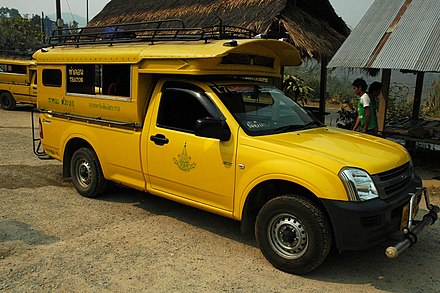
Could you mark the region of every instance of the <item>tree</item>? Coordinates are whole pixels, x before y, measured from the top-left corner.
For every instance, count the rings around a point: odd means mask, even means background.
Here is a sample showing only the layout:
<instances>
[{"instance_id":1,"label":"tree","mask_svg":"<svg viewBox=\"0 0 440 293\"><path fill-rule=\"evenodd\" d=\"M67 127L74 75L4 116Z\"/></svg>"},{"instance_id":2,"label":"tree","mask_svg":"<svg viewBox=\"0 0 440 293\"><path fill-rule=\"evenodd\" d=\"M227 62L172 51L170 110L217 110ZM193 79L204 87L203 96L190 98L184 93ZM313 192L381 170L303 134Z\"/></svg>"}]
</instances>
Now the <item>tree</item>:
<instances>
[{"instance_id":1,"label":"tree","mask_svg":"<svg viewBox=\"0 0 440 293\"><path fill-rule=\"evenodd\" d=\"M0 10L0 17L1 19L8 18L12 18L21 17L21 16L18 10L14 8L10 9L6 7L1 7Z\"/></svg>"},{"instance_id":2,"label":"tree","mask_svg":"<svg viewBox=\"0 0 440 293\"><path fill-rule=\"evenodd\" d=\"M11 9L3 7L0 10L0 50L5 51L33 51L41 47L41 42L42 38L41 33L41 19L37 14L30 19L22 17L17 9Z\"/></svg>"}]
</instances>

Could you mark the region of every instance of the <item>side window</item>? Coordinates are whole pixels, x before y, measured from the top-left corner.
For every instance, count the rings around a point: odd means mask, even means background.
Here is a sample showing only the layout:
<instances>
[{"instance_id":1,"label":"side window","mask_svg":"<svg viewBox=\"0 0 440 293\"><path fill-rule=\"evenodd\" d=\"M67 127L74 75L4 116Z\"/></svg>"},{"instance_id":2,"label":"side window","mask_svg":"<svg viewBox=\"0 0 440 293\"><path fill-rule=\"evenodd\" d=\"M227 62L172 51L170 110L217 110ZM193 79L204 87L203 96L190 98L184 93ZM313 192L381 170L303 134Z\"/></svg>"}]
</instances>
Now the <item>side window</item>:
<instances>
[{"instance_id":1,"label":"side window","mask_svg":"<svg viewBox=\"0 0 440 293\"><path fill-rule=\"evenodd\" d=\"M91 94L95 94L95 65L85 64L75 64L66 66L67 82L67 92L70 93Z\"/></svg>"},{"instance_id":2,"label":"side window","mask_svg":"<svg viewBox=\"0 0 440 293\"><path fill-rule=\"evenodd\" d=\"M131 66L123 64L111 64L107 65L87 64L74 64L66 66L67 78L67 92L74 93L92 95L104 95L122 97L130 97L131 79Z\"/></svg>"},{"instance_id":3,"label":"side window","mask_svg":"<svg viewBox=\"0 0 440 293\"><path fill-rule=\"evenodd\" d=\"M160 104L157 123L161 127L174 129L192 133L194 132L196 121L201 118L208 117L213 117L212 113L213 111L208 109L211 102L206 99L209 99L205 96L187 89L179 89L171 88L163 91Z\"/></svg>"},{"instance_id":4,"label":"side window","mask_svg":"<svg viewBox=\"0 0 440 293\"><path fill-rule=\"evenodd\" d=\"M57 69L43 69L42 78L43 85L53 87L61 87L62 83L62 75L61 70Z\"/></svg>"},{"instance_id":5,"label":"side window","mask_svg":"<svg viewBox=\"0 0 440 293\"><path fill-rule=\"evenodd\" d=\"M102 76L103 94L107 95L128 97L130 96L131 74L131 69L130 65L113 64L111 65L103 65L101 70Z\"/></svg>"},{"instance_id":6,"label":"side window","mask_svg":"<svg viewBox=\"0 0 440 293\"><path fill-rule=\"evenodd\" d=\"M5 64L0 64L0 72L10 73L21 74L26 74L27 72L27 67L24 65Z\"/></svg>"}]
</instances>

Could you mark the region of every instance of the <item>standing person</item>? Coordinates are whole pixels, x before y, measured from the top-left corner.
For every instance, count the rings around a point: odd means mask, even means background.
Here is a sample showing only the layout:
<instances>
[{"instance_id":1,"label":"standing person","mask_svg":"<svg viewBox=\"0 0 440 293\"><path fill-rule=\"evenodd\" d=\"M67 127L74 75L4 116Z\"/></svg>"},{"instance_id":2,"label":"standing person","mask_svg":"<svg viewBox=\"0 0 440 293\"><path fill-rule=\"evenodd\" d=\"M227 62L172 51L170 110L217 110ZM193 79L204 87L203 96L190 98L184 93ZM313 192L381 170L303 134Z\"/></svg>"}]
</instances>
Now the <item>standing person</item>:
<instances>
[{"instance_id":1,"label":"standing person","mask_svg":"<svg viewBox=\"0 0 440 293\"><path fill-rule=\"evenodd\" d=\"M373 103L372 103L370 98L366 92L368 86L364 79L359 78L353 81L354 93L360 97L357 104L358 116L352 131L357 131L358 127L361 132L370 134L375 135L377 134L377 121L376 114Z\"/></svg>"},{"instance_id":2,"label":"standing person","mask_svg":"<svg viewBox=\"0 0 440 293\"><path fill-rule=\"evenodd\" d=\"M377 113L378 98L380 94L382 89L382 85L381 83L376 81L376 82L371 83L368 89L368 96L369 96L373 106L374 109Z\"/></svg>"}]
</instances>

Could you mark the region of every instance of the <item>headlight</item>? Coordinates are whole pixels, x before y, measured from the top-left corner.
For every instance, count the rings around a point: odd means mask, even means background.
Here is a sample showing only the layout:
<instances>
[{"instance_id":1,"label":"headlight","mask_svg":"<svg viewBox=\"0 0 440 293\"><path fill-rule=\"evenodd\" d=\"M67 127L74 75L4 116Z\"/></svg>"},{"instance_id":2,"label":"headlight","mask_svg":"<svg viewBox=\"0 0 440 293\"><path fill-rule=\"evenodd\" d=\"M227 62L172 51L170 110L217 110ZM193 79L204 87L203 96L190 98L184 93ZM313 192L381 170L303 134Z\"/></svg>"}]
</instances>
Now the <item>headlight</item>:
<instances>
[{"instance_id":1,"label":"headlight","mask_svg":"<svg viewBox=\"0 0 440 293\"><path fill-rule=\"evenodd\" d=\"M354 168L343 168L339 174L339 176L344 184L348 193L349 200L354 201L363 201L379 197L378 196L378 192L373 181L367 172L363 170Z\"/></svg>"}]
</instances>

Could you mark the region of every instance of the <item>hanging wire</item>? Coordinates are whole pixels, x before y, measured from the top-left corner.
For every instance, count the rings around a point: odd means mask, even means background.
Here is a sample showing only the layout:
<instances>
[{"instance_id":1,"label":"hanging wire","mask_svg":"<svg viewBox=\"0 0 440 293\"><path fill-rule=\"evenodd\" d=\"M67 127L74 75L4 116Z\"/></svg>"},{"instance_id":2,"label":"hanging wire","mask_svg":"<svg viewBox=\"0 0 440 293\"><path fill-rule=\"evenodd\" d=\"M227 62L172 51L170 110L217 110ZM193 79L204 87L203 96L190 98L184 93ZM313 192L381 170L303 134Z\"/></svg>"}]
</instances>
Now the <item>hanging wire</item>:
<instances>
[{"instance_id":1,"label":"hanging wire","mask_svg":"<svg viewBox=\"0 0 440 293\"><path fill-rule=\"evenodd\" d=\"M70 5L68 0L66 0L67 5L72 18L73 22L77 22L76 21L73 15Z\"/></svg>"}]
</instances>

